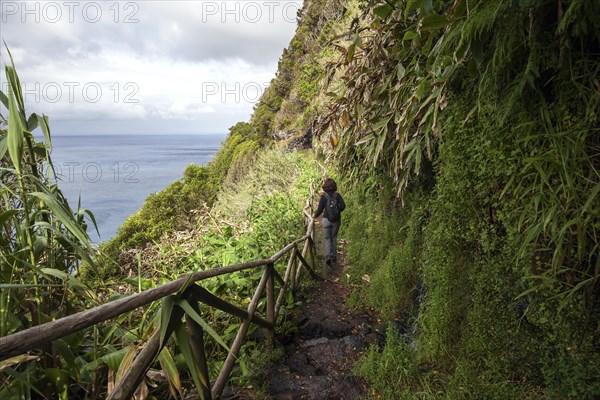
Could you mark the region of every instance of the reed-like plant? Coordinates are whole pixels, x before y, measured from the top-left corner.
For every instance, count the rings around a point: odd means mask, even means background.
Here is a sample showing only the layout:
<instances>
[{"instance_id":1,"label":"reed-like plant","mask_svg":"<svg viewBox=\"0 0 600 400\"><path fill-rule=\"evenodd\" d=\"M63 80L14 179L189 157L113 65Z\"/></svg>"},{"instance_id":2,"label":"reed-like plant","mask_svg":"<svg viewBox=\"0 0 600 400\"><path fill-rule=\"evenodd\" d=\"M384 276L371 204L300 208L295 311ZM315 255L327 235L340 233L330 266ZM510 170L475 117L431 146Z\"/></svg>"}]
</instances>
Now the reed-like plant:
<instances>
[{"instance_id":1,"label":"reed-like plant","mask_svg":"<svg viewBox=\"0 0 600 400\"><path fill-rule=\"evenodd\" d=\"M73 210L58 187L50 153L52 148L48 116L33 113L27 116L20 83L10 52L6 49L12 63L5 67L7 93L0 92L0 100L8 112L7 118L2 118L7 124L7 129L0 130L0 337L64 316L86 305L97 304L96 294L76 278L77 269L82 259L92 264L91 256L95 253L86 231L85 215L95 224L93 213L81 209ZM82 335L79 339L63 340L37 352L0 362L0 398L28 398L34 393L64 398L70 375L79 376L79 366L68 343L72 340L81 344L85 341ZM37 141L32 132L39 128L44 140Z\"/></svg>"},{"instance_id":2,"label":"reed-like plant","mask_svg":"<svg viewBox=\"0 0 600 400\"><path fill-rule=\"evenodd\" d=\"M599 181L598 164L598 78L600 74L597 51L599 41L597 15L600 9L597 3L581 1L558 1L555 9L550 9L545 1L531 1L525 5L502 1L380 1L365 9L364 26L354 25L353 40L346 46L335 45L342 53L338 61L328 67L330 86L328 111L321 118L320 133L330 136L337 157L348 176L365 180L377 175L392 177L400 199L410 190L409 186L434 181L438 145L442 143L448 108L463 98L469 98L471 110L462 116L465 122L476 119L492 119L511 156L509 161L521 164L511 179L506 179L494 196L501 202L519 199L518 204L510 206L510 224L516 224L524 239L520 258L538 257L542 265L532 276L532 291L559 284L568 303L572 297L585 291L588 303L600 274L597 230Z\"/></svg>"}]
</instances>

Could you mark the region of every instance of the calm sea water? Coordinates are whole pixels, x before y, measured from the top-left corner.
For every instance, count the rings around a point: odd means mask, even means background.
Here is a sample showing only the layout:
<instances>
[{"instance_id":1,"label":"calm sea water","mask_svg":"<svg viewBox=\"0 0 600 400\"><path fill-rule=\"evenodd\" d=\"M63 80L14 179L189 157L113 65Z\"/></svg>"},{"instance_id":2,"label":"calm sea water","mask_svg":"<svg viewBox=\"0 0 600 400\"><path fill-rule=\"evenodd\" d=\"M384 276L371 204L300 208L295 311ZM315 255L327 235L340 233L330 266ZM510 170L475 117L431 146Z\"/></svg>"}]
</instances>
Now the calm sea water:
<instances>
[{"instance_id":1,"label":"calm sea water","mask_svg":"<svg viewBox=\"0 0 600 400\"><path fill-rule=\"evenodd\" d=\"M61 176L59 186L69 201L71 207L75 210L80 195L82 208L92 211L96 219L100 233L100 238L91 226L87 229L94 242L105 241L114 236L118 227L123 223L128 216L136 212L142 205L147 196L163 189L171 183L183 176L183 172L189 164L203 165L210 161L220 147L226 135L175 135L153 136L127 135L107 135L103 136L53 136L53 161L57 170Z\"/></svg>"}]
</instances>

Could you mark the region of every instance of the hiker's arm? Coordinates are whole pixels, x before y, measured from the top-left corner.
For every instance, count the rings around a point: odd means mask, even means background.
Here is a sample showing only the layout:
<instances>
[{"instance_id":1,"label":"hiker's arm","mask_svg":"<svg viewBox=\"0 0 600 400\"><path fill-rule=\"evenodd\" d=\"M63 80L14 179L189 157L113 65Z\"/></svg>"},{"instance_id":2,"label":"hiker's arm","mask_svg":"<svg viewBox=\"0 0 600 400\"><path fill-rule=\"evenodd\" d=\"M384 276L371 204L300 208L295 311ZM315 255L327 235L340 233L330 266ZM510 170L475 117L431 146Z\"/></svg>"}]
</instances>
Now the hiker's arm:
<instances>
[{"instance_id":1,"label":"hiker's arm","mask_svg":"<svg viewBox=\"0 0 600 400\"><path fill-rule=\"evenodd\" d=\"M342 210L343 212L346 207L346 205L341 195L338 192L339 198L339 209L340 213Z\"/></svg>"},{"instance_id":2,"label":"hiker's arm","mask_svg":"<svg viewBox=\"0 0 600 400\"><path fill-rule=\"evenodd\" d=\"M315 219L319 217L325 208L326 204L326 201L325 196L321 196L318 207L313 217Z\"/></svg>"}]
</instances>

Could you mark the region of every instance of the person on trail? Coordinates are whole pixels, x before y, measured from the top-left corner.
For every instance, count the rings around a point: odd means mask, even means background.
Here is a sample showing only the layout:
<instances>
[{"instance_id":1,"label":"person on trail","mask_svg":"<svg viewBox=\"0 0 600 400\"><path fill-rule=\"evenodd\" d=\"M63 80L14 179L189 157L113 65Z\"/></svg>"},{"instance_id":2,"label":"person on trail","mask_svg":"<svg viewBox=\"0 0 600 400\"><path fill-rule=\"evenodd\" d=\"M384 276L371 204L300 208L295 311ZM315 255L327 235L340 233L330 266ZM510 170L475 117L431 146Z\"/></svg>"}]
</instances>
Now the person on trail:
<instances>
[{"instance_id":1,"label":"person on trail","mask_svg":"<svg viewBox=\"0 0 600 400\"><path fill-rule=\"evenodd\" d=\"M325 260L328 265L336 262L337 256L337 236L341 222L341 213L346 206L342 197L337 191L337 186L334 179L326 178L322 186L323 192L320 199L318 207L313 218L317 218L323 213L322 225L324 232L324 238L325 244L324 248L325 254Z\"/></svg>"}]
</instances>

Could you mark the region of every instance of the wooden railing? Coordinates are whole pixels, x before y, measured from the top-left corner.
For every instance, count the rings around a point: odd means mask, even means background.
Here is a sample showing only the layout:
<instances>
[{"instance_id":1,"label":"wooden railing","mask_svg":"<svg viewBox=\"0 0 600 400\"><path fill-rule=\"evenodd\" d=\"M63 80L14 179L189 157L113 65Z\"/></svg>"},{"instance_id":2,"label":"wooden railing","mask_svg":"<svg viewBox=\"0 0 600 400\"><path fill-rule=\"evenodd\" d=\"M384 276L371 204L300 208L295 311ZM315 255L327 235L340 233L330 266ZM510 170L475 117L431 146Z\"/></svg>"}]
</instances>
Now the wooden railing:
<instances>
[{"instance_id":1,"label":"wooden railing","mask_svg":"<svg viewBox=\"0 0 600 400\"><path fill-rule=\"evenodd\" d=\"M195 312L199 314L199 304L203 303L237 317L243 321L217 377L211 386L209 377L203 339L204 333L202 327L191 318L186 318L188 335L194 356L199 368L199 380L202 385L200 396L204 399L219 399L232 370L251 323L254 323L268 330L271 339L274 335L274 327L287 291L291 290L293 294L300 283L303 267L315 278L320 277L315 271L314 221L312 217L312 202L315 187L311 184L311 191L303 211L306 223L305 235L289 244L269 258L196 272L161 286L108 303L0 338L0 361L44 346L53 341L176 293L191 305ZM131 366L107 397L112 400L131 398L142 381L147 371L158 356L184 315L184 311L175 305L166 327L158 327L146 344L138 353ZM197 284L201 280L238 271L260 268L264 266L264 271L251 300L246 310L219 298ZM289 253L289 257L283 278L275 269L274 264ZM266 317L262 318L256 314L258 304L266 290ZM279 291L275 297L275 282L279 283Z\"/></svg>"}]
</instances>

